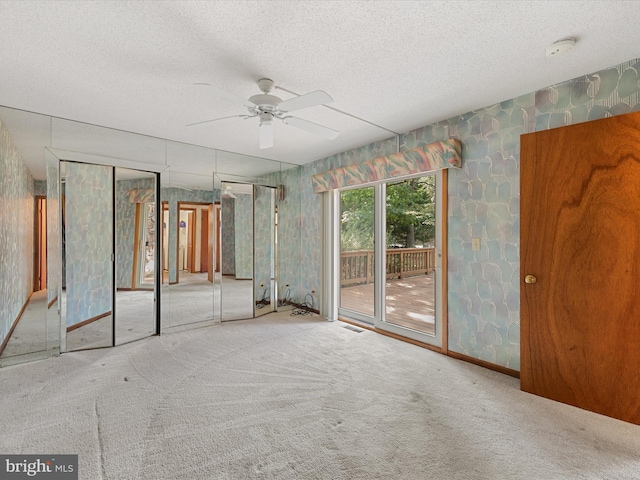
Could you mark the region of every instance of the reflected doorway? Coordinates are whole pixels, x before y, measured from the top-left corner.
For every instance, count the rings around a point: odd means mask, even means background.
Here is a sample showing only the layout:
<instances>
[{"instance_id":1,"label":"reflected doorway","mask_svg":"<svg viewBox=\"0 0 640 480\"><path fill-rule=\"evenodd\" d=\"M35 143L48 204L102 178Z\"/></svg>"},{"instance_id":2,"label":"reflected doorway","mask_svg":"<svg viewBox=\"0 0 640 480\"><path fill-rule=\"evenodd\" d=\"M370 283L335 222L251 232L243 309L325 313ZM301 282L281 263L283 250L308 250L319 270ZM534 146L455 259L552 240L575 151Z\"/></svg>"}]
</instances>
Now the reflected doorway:
<instances>
[{"instance_id":1,"label":"reflected doorway","mask_svg":"<svg viewBox=\"0 0 640 480\"><path fill-rule=\"evenodd\" d=\"M35 223L34 227L35 237L35 249L36 257L34 263L34 291L39 291L47 288L47 201L45 196L36 196L35 203Z\"/></svg>"}]
</instances>

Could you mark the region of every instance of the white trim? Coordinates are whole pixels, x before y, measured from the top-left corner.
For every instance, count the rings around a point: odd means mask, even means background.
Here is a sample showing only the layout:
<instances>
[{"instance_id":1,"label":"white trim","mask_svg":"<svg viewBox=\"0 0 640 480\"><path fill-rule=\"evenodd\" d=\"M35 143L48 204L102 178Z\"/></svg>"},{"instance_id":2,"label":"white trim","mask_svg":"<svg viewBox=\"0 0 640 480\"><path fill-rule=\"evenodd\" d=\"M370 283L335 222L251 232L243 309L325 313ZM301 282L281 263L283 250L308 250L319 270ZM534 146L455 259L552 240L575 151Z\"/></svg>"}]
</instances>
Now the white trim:
<instances>
[{"instance_id":1,"label":"white trim","mask_svg":"<svg viewBox=\"0 0 640 480\"><path fill-rule=\"evenodd\" d=\"M333 202L332 208L325 209L324 223L326 228L333 228L333 234L331 238L324 237L325 242L330 248L325 247L323 252L325 264L333 265L332 284L325 287L333 294L332 307L341 315L350 319L369 324L380 329L438 347L442 347L443 312L442 269L443 222L447 220L442 208L444 200L443 193L442 169L438 171L407 176L326 192L326 197L330 197ZM385 265L386 261L386 184L429 175L435 176L436 182L436 232L435 245L436 253L435 300L436 306L435 335L431 335L408 328L393 324L385 321L385 301L386 273L385 269L376 268L374 272L375 281L374 286L374 313L373 317L339 307L340 297L339 263L340 247L340 217L339 213L340 205L339 196L340 192L348 189L374 187L374 198L375 202L374 211L374 257L376 266Z\"/></svg>"}]
</instances>

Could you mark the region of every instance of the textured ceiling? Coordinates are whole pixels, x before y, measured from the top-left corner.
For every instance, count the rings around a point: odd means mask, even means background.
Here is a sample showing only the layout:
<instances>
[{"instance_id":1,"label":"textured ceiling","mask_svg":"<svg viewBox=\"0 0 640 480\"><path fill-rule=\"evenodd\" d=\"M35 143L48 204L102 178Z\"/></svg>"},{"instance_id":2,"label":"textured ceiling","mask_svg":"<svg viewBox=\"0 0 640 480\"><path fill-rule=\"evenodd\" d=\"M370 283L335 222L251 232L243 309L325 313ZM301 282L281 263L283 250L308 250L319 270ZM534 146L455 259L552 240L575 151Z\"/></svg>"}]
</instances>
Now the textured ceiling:
<instances>
[{"instance_id":1,"label":"textured ceiling","mask_svg":"<svg viewBox=\"0 0 640 480\"><path fill-rule=\"evenodd\" d=\"M40 1L0 1L0 105L300 165L384 138L479 108L632 59L640 56L640 4L636 1L339 1ZM193 83L204 82L244 98L259 93L256 82L261 77L272 78L279 87L301 94L320 89L334 97L331 106L385 128L381 128L321 106L301 110L295 115L342 132L335 140L328 140L277 122L273 149L258 149L258 120L234 118L187 128L188 123L246 113L245 108ZM575 49L562 57L546 58L545 46L568 35L578 40ZM28 149L28 135L22 135L16 143ZM293 97L281 89L272 92L284 99Z\"/></svg>"}]
</instances>

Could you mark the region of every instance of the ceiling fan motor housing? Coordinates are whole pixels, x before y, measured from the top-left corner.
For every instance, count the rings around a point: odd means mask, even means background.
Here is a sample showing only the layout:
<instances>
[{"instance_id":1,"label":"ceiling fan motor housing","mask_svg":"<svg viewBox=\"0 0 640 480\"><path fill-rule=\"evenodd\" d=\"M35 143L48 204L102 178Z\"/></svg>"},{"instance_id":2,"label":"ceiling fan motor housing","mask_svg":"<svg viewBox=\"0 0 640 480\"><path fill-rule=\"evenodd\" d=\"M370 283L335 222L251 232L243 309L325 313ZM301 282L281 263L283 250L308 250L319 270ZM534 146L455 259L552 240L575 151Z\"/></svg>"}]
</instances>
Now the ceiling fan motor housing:
<instances>
[{"instance_id":1,"label":"ceiling fan motor housing","mask_svg":"<svg viewBox=\"0 0 640 480\"><path fill-rule=\"evenodd\" d=\"M277 109L277 105L281 103L282 99L273 95L265 94L260 94L249 97L249 101L257 105L260 111L264 111L269 112L273 111Z\"/></svg>"}]
</instances>

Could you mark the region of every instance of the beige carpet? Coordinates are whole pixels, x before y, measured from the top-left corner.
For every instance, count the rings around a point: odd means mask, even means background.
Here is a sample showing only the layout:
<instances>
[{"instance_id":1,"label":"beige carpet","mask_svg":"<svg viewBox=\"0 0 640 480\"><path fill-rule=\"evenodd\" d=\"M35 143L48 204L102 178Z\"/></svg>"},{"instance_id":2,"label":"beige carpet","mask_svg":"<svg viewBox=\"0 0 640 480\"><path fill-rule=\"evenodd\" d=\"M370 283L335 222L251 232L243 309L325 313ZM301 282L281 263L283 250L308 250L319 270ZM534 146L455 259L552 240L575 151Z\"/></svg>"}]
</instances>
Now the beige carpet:
<instances>
[{"instance_id":1,"label":"beige carpet","mask_svg":"<svg viewBox=\"0 0 640 480\"><path fill-rule=\"evenodd\" d=\"M69 353L57 358L0 369L0 452L7 454L32 453L79 453L81 479L636 479L640 478L640 427L522 393L518 380L368 331L358 333L344 328L345 324L279 313L254 320L233 322L148 339L110 349Z\"/></svg>"}]
</instances>

